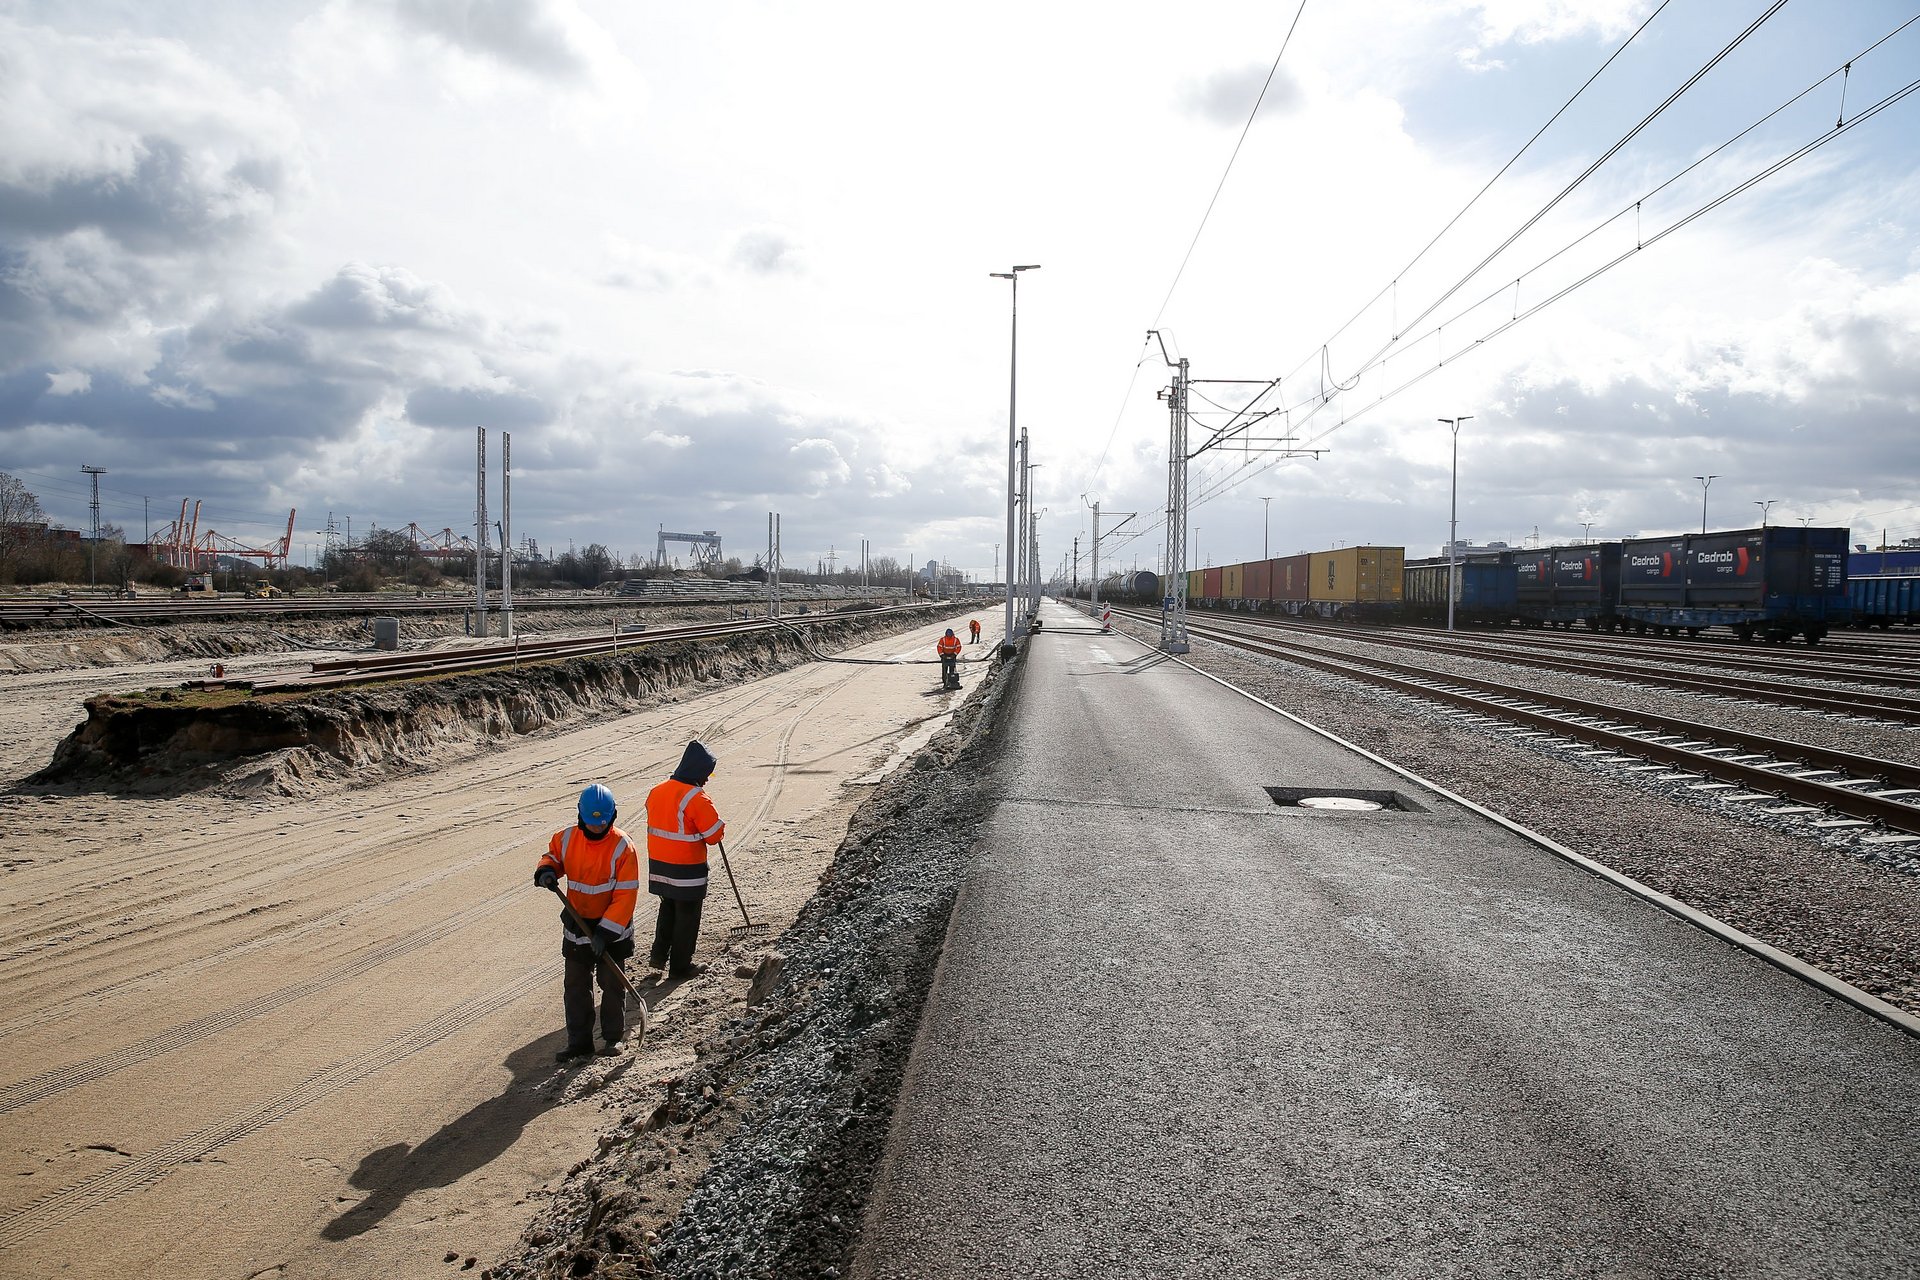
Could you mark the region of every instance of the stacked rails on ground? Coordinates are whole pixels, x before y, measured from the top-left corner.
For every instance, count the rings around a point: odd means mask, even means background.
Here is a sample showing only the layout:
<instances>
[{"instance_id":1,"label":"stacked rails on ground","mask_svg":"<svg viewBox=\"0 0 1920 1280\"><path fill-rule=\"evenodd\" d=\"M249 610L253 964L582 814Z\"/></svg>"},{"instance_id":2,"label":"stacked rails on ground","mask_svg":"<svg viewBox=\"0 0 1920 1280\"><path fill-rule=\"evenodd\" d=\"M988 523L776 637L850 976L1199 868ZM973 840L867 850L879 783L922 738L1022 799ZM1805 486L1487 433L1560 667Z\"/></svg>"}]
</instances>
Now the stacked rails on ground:
<instances>
[{"instance_id":1,"label":"stacked rails on ground","mask_svg":"<svg viewBox=\"0 0 1920 1280\"><path fill-rule=\"evenodd\" d=\"M1567 628L1579 622L1594 630L1614 630L1620 625L1617 610L1622 545L1614 541L1514 553L1516 575L1515 616L1528 625Z\"/></svg>"},{"instance_id":2,"label":"stacked rails on ground","mask_svg":"<svg viewBox=\"0 0 1920 1280\"><path fill-rule=\"evenodd\" d=\"M1450 581L1453 620L1457 626L1505 626L1517 616L1517 566L1510 552L1456 559L1451 565L1444 557L1406 562L1403 574L1403 614L1409 621L1445 626L1449 618Z\"/></svg>"},{"instance_id":3,"label":"stacked rails on ground","mask_svg":"<svg viewBox=\"0 0 1920 1280\"><path fill-rule=\"evenodd\" d=\"M1860 628L1920 625L1920 573L1911 574L1863 575L1848 578L1848 592L1853 625Z\"/></svg>"},{"instance_id":4,"label":"stacked rails on ground","mask_svg":"<svg viewBox=\"0 0 1920 1280\"><path fill-rule=\"evenodd\" d=\"M1617 615L1637 632L1697 633L1711 626L1731 626L1744 640L1759 635L1776 644L1800 634L1814 644L1833 627L1851 623L1847 583L1847 529L1773 526L1756 529L1625 540L1623 544Z\"/></svg>"}]
</instances>

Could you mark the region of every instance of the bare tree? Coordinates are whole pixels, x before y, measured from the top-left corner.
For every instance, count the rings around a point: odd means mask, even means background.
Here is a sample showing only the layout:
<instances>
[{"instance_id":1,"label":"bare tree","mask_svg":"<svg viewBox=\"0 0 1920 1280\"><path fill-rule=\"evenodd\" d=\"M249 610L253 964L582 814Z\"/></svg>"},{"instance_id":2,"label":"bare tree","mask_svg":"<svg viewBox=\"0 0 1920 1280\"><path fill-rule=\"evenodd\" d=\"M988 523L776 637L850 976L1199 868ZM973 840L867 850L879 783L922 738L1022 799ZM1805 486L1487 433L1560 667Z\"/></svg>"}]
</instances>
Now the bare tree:
<instances>
[{"instance_id":1,"label":"bare tree","mask_svg":"<svg viewBox=\"0 0 1920 1280\"><path fill-rule=\"evenodd\" d=\"M16 476L0 471L0 580L11 581L16 572L22 546L39 540L47 518L35 495Z\"/></svg>"}]
</instances>

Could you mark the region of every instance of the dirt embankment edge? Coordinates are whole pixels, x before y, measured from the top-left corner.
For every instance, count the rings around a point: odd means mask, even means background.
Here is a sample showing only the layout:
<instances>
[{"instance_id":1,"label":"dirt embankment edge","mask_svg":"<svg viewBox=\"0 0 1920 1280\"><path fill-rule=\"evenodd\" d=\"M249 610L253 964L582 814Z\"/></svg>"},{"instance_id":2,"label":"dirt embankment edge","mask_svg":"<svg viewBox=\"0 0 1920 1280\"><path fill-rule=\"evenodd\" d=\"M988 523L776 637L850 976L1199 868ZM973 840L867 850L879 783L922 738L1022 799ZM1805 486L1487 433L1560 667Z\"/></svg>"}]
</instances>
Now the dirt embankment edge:
<instances>
[{"instance_id":1,"label":"dirt embankment edge","mask_svg":"<svg viewBox=\"0 0 1920 1280\"><path fill-rule=\"evenodd\" d=\"M669 701L698 686L750 680L814 660L816 656L923 625L934 613L814 615L795 626L726 639L649 644L624 653L525 665L445 678L320 692L296 698L244 699L214 706L142 696L106 695L86 700L86 719L57 746L50 763L27 779L31 786L142 792L176 792L222 786L254 791L294 793L334 775L401 772L440 764L501 739L532 733L598 714L621 713Z\"/></svg>"}]
</instances>

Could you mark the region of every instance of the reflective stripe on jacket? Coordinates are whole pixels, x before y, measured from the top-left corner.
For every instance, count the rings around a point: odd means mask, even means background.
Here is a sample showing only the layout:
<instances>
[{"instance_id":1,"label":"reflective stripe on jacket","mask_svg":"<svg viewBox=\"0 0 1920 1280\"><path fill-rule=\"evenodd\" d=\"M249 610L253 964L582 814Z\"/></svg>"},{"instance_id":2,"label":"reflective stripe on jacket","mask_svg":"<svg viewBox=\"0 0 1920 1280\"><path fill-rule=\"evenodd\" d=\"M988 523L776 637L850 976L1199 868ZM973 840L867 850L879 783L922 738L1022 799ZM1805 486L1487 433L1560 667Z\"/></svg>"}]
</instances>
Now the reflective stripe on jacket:
<instances>
[{"instance_id":1,"label":"reflective stripe on jacket","mask_svg":"<svg viewBox=\"0 0 1920 1280\"><path fill-rule=\"evenodd\" d=\"M621 938L630 937L639 884L638 855L628 836L615 826L597 841L576 826L554 833L539 866L550 867L566 879L566 899L590 929L598 922L607 926ZM568 941L587 943L591 939L577 935L570 925L562 925Z\"/></svg>"},{"instance_id":2,"label":"reflective stripe on jacket","mask_svg":"<svg viewBox=\"0 0 1920 1280\"><path fill-rule=\"evenodd\" d=\"M654 787L647 797L648 892L675 900L701 900L708 894L707 847L723 839L724 825L702 787L671 779Z\"/></svg>"},{"instance_id":3,"label":"reflective stripe on jacket","mask_svg":"<svg viewBox=\"0 0 1920 1280\"><path fill-rule=\"evenodd\" d=\"M956 656L961 652L962 646L957 636L943 635L938 642L937 651L940 656Z\"/></svg>"}]
</instances>

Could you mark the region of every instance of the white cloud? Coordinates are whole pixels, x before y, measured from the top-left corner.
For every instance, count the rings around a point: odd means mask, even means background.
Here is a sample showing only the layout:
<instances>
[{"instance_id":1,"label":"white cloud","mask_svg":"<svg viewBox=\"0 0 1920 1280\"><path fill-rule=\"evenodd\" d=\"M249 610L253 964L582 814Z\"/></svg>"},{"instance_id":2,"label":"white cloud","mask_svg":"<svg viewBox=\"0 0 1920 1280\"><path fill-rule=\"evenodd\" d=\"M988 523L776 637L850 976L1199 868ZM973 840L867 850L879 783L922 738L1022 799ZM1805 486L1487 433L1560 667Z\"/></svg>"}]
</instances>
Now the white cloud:
<instances>
[{"instance_id":1,"label":"white cloud","mask_svg":"<svg viewBox=\"0 0 1920 1280\"><path fill-rule=\"evenodd\" d=\"M782 228L767 226L748 229L737 236L730 254L731 261L738 267L752 274L765 276L802 273L805 269L803 250L794 238Z\"/></svg>"},{"instance_id":2,"label":"white cloud","mask_svg":"<svg viewBox=\"0 0 1920 1280\"><path fill-rule=\"evenodd\" d=\"M1181 96L1183 108L1217 125L1239 127L1244 125L1256 102L1260 103L1260 119L1272 118L1296 109L1303 100L1303 89L1291 71L1283 66L1275 70L1271 64L1254 63L1228 70L1217 71L1196 82L1188 82Z\"/></svg>"}]
</instances>

